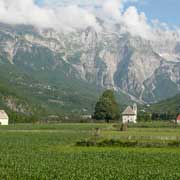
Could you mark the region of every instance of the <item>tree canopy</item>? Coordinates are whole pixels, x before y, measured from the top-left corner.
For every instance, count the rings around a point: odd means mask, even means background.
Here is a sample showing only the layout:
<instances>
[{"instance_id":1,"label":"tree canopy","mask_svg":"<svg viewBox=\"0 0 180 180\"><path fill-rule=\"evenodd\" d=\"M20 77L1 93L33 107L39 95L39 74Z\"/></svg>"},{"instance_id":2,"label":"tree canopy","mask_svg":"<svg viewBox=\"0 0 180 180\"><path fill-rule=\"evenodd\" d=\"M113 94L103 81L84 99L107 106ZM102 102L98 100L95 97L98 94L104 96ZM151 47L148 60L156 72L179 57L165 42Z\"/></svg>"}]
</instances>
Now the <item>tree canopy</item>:
<instances>
[{"instance_id":1,"label":"tree canopy","mask_svg":"<svg viewBox=\"0 0 180 180\"><path fill-rule=\"evenodd\" d=\"M95 110L93 118L97 120L106 120L108 122L111 120L115 120L119 118L120 114L119 106L115 99L114 93L113 90L106 90L99 99L100 100L96 103Z\"/></svg>"}]
</instances>

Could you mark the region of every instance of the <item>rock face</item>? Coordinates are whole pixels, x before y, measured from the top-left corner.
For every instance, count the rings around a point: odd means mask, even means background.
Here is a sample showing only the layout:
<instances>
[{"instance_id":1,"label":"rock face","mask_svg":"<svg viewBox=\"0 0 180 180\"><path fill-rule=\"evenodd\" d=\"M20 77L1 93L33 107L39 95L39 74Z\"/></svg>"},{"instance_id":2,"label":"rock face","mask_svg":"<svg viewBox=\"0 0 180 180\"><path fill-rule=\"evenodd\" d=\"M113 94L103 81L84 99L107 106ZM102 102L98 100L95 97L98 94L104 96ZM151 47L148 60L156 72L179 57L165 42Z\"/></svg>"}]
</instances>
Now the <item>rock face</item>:
<instances>
[{"instance_id":1,"label":"rock face","mask_svg":"<svg viewBox=\"0 0 180 180\"><path fill-rule=\"evenodd\" d=\"M118 91L122 91L132 97L142 102L155 102L172 96L180 92L180 42L178 38L174 36L173 38L164 40L163 35L159 34L160 38L156 41L145 40L140 37L134 37L127 33L120 33L115 29L110 31L104 27L102 32L96 32L93 28L89 27L84 30L65 34L57 32L51 29L42 30L38 30L32 27L26 26L13 26L2 24L0 26L0 61L8 61L10 66L16 66L32 73L37 72L40 74L47 72L53 74L58 80L58 71L63 71L66 76L78 79L87 83L106 88L112 88Z\"/></svg>"}]
</instances>

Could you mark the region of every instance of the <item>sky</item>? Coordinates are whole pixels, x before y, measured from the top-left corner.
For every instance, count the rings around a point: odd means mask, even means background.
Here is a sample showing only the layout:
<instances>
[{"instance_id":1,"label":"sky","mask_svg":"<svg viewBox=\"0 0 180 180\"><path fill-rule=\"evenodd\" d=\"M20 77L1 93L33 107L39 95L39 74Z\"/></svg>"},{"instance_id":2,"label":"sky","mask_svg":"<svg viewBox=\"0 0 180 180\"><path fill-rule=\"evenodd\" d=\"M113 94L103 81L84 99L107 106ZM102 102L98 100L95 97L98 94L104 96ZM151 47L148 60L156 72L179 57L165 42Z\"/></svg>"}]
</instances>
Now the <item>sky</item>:
<instances>
[{"instance_id":1,"label":"sky","mask_svg":"<svg viewBox=\"0 0 180 180\"><path fill-rule=\"evenodd\" d=\"M135 6L138 10L140 12L144 12L149 20L157 19L161 22L163 22L168 24L171 26L179 26L180 28L180 0L135 0L131 2L126 2L124 6L125 6L125 9L129 7L130 6ZM59 3L63 4L68 2L68 4L71 4L76 1L77 2L80 4L86 4L89 2L96 2L93 0L87 0L89 1L83 0L36 0L36 2L42 5L43 4L48 2L50 4L54 4ZM81 3L84 2L86 3Z\"/></svg>"},{"instance_id":2,"label":"sky","mask_svg":"<svg viewBox=\"0 0 180 180\"><path fill-rule=\"evenodd\" d=\"M140 1L137 3L133 3L135 4L129 3L126 6L126 7L130 5L135 5L139 11L144 12L148 18L149 19L157 19L162 22L164 22L172 26L180 26L180 0L142 0L144 1Z\"/></svg>"},{"instance_id":3,"label":"sky","mask_svg":"<svg viewBox=\"0 0 180 180\"><path fill-rule=\"evenodd\" d=\"M109 25L113 23L122 25L121 31L130 33L134 36L140 36L146 39L156 39L158 36L157 31L163 30L165 36L169 37L173 35L175 31L180 38L180 20L179 18L180 14L178 9L180 6L180 0L0 0L0 22L4 23L15 24L24 24L31 25L35 26L39 28L53 28L59 31L68 32L76 31L78 29L83 29L90 26L95 28L98 33L102 28L97 20L97 16L102 19L105 23Z\"/></svg>"}]
</instances>

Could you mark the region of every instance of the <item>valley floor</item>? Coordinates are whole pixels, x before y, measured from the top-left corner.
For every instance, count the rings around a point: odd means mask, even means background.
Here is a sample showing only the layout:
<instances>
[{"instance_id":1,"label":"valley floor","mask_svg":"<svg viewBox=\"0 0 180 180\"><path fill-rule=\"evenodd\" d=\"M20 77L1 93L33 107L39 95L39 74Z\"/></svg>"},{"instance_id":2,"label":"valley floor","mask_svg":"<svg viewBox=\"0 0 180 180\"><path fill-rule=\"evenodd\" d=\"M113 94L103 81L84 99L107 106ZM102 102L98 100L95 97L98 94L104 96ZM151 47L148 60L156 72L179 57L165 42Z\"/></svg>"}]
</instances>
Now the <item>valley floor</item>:
<instances>
[{"instance_id":1,"label":"valley floor","mask_svg":"<svg viewBox=\"0 0 180 180\"><path fill-rule=\"evenodd\" d=\"M53 180L57 179L64 180L97 180L119 180L140 180L147 179L154 180L159 179L180 180L180 174L179 168L180 160L180 148L145 148L99 147L79 147L75 146L75 142L89 138L93 135L95 127L101 128L101 136L108 138L127 138L131 137L136 138L140 137L144 140L150 137L156 137L153 139L164 141L164 139L158 137L165 137L165 139L178 139L180 136L180 128L168 127L161 128L159 127L149 127L145 128L137 127L130 127L127 132L117 132L112 124L60 124L38 125L11 125L7 127L0 127L0 179L48 179Z\"/></svg>"}]
</instances>

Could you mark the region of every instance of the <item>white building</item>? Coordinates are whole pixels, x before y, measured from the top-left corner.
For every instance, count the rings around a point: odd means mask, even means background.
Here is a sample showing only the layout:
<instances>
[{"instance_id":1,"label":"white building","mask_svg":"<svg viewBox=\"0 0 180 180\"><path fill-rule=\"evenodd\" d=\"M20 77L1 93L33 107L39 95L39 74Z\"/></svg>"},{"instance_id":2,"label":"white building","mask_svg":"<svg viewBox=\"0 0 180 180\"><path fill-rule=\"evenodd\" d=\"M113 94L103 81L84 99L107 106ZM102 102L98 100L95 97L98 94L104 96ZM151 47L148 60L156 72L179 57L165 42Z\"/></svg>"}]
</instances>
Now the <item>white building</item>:
<instances>
[{"instance_id":1,"label":"white building","mask_svg":"<svg viewBox=\"0 0 180 180\"><path fill-rule=\"evenodd\" d=\"M92 119L92 115L84 115L83 114L82 119Z\"/></svg>"},{"instance_id":2,"label":"white building","mask_svg":"<svg viewBox=\"0 0 180 180\"><path fill-rule=\"evenodd\" d=\"M122 114L122 121L123 123L127 123L132 122L133 123L137 123L137 105L135 104L132 106L134 107L128 106Z\"/></svg>"},{"instance_id":3,"label":"white building","mask_svg":"<svg viewBox=\"0 0 180 180\"><path fill-rule=\"evenodd\" d=\"M8 116L4 110L0 110L0 125L8 125L9 121L9 117Z\"/></svg>"}]
</instances>

